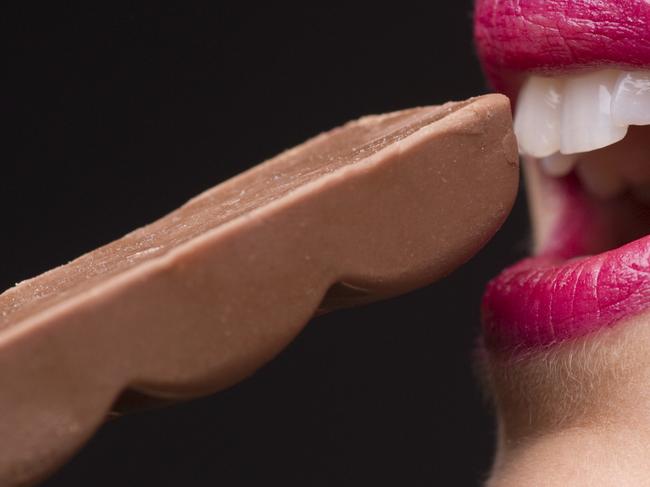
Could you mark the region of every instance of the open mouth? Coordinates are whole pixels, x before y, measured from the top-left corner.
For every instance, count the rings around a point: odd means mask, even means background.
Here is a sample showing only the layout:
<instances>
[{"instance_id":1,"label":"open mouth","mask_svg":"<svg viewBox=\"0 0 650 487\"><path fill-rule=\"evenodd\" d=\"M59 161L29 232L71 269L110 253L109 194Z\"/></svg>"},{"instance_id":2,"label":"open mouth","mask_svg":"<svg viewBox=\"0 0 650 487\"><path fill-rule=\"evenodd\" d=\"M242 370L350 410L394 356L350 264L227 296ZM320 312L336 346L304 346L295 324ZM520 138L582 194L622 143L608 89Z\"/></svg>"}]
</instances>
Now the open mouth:
<instances>
[{"instance_id":1,"label":"open mouth","mask_svg":"<svg viewBox=\"0 0 650 487\"><path fill-rule=\"evenodd\" d=\"M569 0L477 0L475 15L475 36L484 69L493 86L515 99L515 130L524 167L534 238L533 256L505 270L488 284L483 300L483 322L487 344L502 349L535 349L578 337L615 324L650 307L650 115L650 2L643 0L601 0L583 3Z\"/></svg>"}]
</instances>

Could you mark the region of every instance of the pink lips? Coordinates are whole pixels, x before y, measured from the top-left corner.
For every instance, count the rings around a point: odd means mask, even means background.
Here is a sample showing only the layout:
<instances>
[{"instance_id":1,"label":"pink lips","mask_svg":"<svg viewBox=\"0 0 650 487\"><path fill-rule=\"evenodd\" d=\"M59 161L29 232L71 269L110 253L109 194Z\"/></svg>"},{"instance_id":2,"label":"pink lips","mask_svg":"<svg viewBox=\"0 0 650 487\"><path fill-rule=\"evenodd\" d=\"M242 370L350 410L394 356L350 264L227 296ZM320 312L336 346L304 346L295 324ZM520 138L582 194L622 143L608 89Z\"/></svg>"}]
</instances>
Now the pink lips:
<instances>
[{"instance_id":1,"label":"pink lips","mask_svg":"<svg viewBox=\"0 0 650 487\"><path fill-rule=\"evenodd\" d=\"M503 350L530 350L584 335L601 328L611 326L625 317L650 307L650 236L639 238L647 230L647 209L629 198L621 197L611 201L598 200L586 194L581 188L575 175L562 178L546 178L538 183L545 186L546 193L555 197L562 204L555 208L556 227L544 240L536 256L524 260L505 270L488 284L482 301L483 321L486 341L491 347ZM596 251L617 246L620 241L633 241L616 249L590 256L584 256ZM628 215L625 225L620 224L620 214Z\"/></svg>"},{"instance_id":2,"label":"pink lips","mask_svg":"<svg viewBox=\"0 0 650 487\"><path fill-rule=\"evenodd\" d=\"M588 68L605 65L620 67L641 67L650 65L650 2L643 0L476 0L474 32L479 55L487 76L495 89L516 95L517 75L525 71L558 72Z\"/></svg>"},{"instance_id":3,"label":"pink lips","mask_svg":"<svg viewBox=\"0 0 650 487\"><path fill-rule=\"evenodd\" d=\"M616 323L626 317L650 308L650 235L612 250L591 256L580 256L621 244L608 230L608 222L621 217L614 204L594 203L571 180L554 180L546 183L557 185L563 209L557 217L553 235L537 255L507 269L489 283L483 298L483 324L486 341L491 347L509 350L536 349L581 336ZM516 96L520 82L529 73L557 74L598 67L648 68L650 64L650 0L476 0L475 17L475 39L486 75L497 90ZM621 241L628 241L646 233L638 232L647 226L633 228Z\"/></svg>"},{"instance_id":4,"label":"pink lips","mask_svg":"<svg viewBox=\"0 0 650 487\"><path fill-rule=\"evenodd\" d=\"M581 336L601 328L611 326L627 316L648 308L650 300L650 235L616 249L593 256L578 258L572 261L543 257L526 259L504 271L500 276L489 283L483 299L483 315L486 340L491 347L502 349L533 349Z\"/></svg>"}]
</instances>

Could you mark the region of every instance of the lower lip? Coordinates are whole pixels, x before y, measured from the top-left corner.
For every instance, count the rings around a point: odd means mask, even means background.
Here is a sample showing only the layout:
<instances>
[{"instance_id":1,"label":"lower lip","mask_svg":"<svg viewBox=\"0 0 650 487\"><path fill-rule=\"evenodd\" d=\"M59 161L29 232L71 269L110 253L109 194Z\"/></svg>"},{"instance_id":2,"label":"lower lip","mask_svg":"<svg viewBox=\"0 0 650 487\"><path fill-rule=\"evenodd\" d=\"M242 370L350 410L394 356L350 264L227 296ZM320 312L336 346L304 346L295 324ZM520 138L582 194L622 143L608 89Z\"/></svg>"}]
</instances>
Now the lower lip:
<instances>
[{"instance_id":1,"label":"lower lip","mask_svg":"<svg viewBox=\"0 0 650 487\"><path fill-rule=\"evenodd\" d=\"M597 330L615 325L623 319L650 308L650 234L638 239L644 226L623 238L636 240L612 250L595 254L597 249L613 245L611 220L616 218L619 211L630 211L629 207L616 206L617 203L597 201L587 197L574 175L563 178L540 177L535 185L560 204L553 207L555 218L554 230L543 239L544 246L537 250L537 255L523 260L505 270L487 285L482 304L482 319L486 344L496 350L528 350L541 348L586 335Z\"/></svg>"},{"instance_id":2,"label":"lower lip","mask_svg":"<svg viewBox=\"0 0 650 487\"><path fill-rule=\"evenodd\" d=\"M585 335L602 328L610 327L626 317L633 315L650 307L650 235L616 249L596 255L568 260L541 256L526 259L505 270L488 284L482 303L483 323L486 341L491 348L506 350L524 350L537 349Z\"/></svg>"}]
</instances>

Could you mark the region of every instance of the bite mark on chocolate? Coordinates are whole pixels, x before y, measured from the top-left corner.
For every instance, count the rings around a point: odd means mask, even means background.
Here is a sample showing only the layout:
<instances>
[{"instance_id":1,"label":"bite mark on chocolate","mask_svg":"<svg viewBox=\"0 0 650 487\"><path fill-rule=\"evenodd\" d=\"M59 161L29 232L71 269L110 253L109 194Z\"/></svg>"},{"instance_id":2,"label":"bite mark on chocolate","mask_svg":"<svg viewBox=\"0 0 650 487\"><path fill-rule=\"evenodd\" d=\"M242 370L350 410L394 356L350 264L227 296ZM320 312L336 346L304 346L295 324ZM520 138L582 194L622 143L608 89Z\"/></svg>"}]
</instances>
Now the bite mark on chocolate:
<instances>
[{"instance_id":1,"label":"bite mark on chocolate","mask_svg":"<svg viewBox=\"0 0 650 487\"><path fill-rule=\"evenodd\" d=\"M203 193L165 217L58 268L21 283L0 295L0 486L28 485L42 478L67 459L103 423L113 404L121 411L158 401L174 401L214 393L247 377L281 351L316 313L390 297L436 281L472 257L500 227L512 206L518 186L517 146L512 135L509 101L501 95L488 95L461 102L366 117L321 135Z\"/></svg>"}]
</instances>

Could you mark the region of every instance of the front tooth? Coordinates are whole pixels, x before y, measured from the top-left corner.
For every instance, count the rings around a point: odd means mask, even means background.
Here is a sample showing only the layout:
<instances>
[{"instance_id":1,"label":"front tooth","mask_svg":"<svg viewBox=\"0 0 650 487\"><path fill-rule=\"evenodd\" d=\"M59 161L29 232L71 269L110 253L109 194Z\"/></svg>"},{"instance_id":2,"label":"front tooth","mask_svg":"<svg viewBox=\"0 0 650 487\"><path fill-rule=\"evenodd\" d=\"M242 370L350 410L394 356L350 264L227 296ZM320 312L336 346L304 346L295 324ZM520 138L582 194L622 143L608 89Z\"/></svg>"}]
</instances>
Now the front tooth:
<instances>
[{"instance_id":1,"label":"front tooth","mask_svg":"<svg viewBox=\"0 0 650 487\"><path fill-rule=\"evenodd\" d=\"M571 172L578 158L578 154L562 154L558 152L549 156L540 159L540 163L545 173L551 176L555 176L557 177L564 176Z\"/></svg>"},{"instance_id":2,"label":"front tooth","mask_svg":"<svg viewBox=\"0 0 650 487\"><path fill-rule=\"evenodd\" d=\"M625 72L620 75L616 84L613 95L611 104L614 123L621 126L632 125L646 125L650 124L650 72L646 71L636 71L634 72Z\"/></svg>"},{"instance_id":3,"label":"front tooth","mask_svg":"<svg viewBox=\"0 0 650 487\"><path fill-rule=\"evenodd\" d=\"M564 99L561 122L562 127L560 141L560 151L565 154L590 151L610 145L624 138L627 131L627 126L619 126L613 123L611 109L612 93L618 77L617 72L613 70L605 70L582 75L569 77L565 84Z\"/></svg>"},{"instance_id":4,"label":"front tooth","mask_svg":"<svg viewBox=\"0 0 650 487\"><path fill-rule=\"evenodd\" d=\"M524 85L519 95L514 124L514 131L518 141L521 153L539 158L548 156L558 151L560 147L560 109L562 101L562 80L535 76L531 76Z\"/></svg>"}]
</instances>

